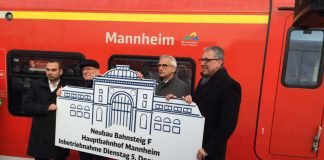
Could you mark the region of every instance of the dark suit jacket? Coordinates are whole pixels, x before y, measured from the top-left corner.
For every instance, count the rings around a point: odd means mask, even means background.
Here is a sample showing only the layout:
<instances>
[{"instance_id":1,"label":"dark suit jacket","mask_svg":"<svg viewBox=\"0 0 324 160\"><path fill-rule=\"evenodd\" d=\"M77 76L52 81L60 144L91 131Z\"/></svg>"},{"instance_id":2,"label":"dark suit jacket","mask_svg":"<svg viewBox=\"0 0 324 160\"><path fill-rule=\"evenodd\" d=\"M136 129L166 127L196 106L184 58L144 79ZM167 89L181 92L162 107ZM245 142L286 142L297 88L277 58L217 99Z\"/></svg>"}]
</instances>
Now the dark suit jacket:
<instances>
[{"instance_id":1,"label":"dark suit jacket","mask_svg":"<svg viewBox=\"0 0 324 160\"><path fill-rule=\"evenodd\" d=\"M159 96L165 96L169 94L173 94L174 95L178 97L176 98L180 98L183 96L190 95L190 92L189 85L180 79L179 79L177 75L173 75L175 76L166 83L162 83L164 82L160 79L156 82L158 82L158 84L156 87L156 89L155 94Z\"/></svg>"},{"instance_id":2,"label":"dark suit jacket","mask_svg":"<svg viewBox=\"0 0 324 160\"><path fill-rule=\"evenodd\" d=\"M226 147L227 140L228 140L235 128L238 120L239 108L241 100L241 89L240 84L231 78L228 74L225 68L221 68L211 77L205 85L202 86L201 79L193 95L193 101L196 102L202 114L205 118L205 124L203 142L203 147L208 154L206 158L211 160L225 159Z\"/></svg>"},{"instance_id":3,"label":"dark suit jacket","mask_svg":"<svg viewBox=\"0 0 324 160\"><path fill-rule=\"evenodd\" d=\"M42 158L66 158L70 152L67 150L59 147L55 147L55 131L56 115L56 111L48 111L49 105L53 103L56 104L56 90L52 92L50 91L49 86L48 79L44 77L44 79L32 81L31 86L27 93L26 97L24 99L23 103L24 111L33 116L31 130L28 147L28 155L35 157ZM65 84L61 78L58 88Z\"/></svg>"}]
</instances>

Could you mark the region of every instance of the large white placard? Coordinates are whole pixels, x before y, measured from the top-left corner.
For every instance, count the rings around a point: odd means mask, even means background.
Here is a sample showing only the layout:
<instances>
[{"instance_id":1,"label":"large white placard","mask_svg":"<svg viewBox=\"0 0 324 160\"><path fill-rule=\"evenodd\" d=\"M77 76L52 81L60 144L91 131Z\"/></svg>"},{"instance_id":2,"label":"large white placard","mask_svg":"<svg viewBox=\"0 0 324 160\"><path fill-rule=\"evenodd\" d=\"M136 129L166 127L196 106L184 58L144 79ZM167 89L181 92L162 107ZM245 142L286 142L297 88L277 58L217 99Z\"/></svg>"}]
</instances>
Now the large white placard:
<instances>
[{"instance_id":1,"label":"large white placard","mask_svg":"<svg viewBox=\"0 0 324 160\"><path fill-rule=\"evenodd\" d=\"M56 131L55 144L62 147L89 153L117 159L136 160L195 160L197 151L201 147L203 134L204 119L201 115L197 106L193 103L189 105L180 99L173 99L168 101L163 97L155 96L155 88L156 84L155 80L145 79L138 79L135 72L129 69L129 66L117 65L116 68L108 71L101 77L95 77L94 80L93 88L87 88L68 86L63 88L62 96L57 98L57 104Z\"/></svg>"}]
</instances>

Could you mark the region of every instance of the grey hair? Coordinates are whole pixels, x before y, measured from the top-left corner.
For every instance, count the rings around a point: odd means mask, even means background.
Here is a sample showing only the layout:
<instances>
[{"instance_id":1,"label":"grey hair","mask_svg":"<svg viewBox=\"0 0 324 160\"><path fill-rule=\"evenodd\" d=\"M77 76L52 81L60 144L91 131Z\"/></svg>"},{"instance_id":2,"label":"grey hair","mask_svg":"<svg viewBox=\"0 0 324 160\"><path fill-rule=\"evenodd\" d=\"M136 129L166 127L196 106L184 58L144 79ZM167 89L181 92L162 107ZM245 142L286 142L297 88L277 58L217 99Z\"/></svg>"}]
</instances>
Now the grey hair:
<instances>
[{"instance_id":1,"label":"grey hair","mask_svg":"<svg viewBox=\"0 0 324 160\"><path fill-rule=\"evenodd\" d=\"M224 52L222 48L217 46L211 46L206 48L205 47L204 52L211 51L214 53L214 58L219 59L225 60L224 59Z\"/></svg>"},{"instance_id":2,"label":"grey hair","mask_svg":"<svg viewBox=\"0 0 324 160\"><path fill-rule=\"evenodd\" d=\"M177 62L175 58L173 56L169 55L161 55L159 59L161 60L162 59L167 59L165 58L169 59L172 66L177 67Z\"/></svg>"}]
</instances>

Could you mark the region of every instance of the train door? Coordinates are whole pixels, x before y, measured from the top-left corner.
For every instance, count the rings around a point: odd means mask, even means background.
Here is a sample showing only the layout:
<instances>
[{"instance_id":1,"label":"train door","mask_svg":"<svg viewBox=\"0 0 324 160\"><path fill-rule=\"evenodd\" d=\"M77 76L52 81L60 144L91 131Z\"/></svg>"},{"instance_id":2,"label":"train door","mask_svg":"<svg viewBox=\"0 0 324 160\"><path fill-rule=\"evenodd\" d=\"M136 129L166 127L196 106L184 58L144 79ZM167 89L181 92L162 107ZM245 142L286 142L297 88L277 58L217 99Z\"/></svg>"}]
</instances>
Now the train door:
<instances>
[{"instance_id":1,"label":"train door","mask_svg":"<svg viewBox=\"0 0 324 160\"><path fill-rule=\"evenodd\" d=\"M288 32L286 49L282 69L281 79L278 79L277 92L276 94L270 144L270 153L274 155L308 158L317 158L318 144L323 120L324 102L324 85L322 84L323 72L323 42L324 32L321 30L313 30L309 29L305 30L291 28Z\"/></svg>"},{"instance_id":2,"label":"train door","mask_svg":"<svg viewBox=\"0 0 324 160\"><path fill-rule=\"evenodd\" d=\"M289 158L296 159L300 158L315 159L321 159L319 152L324 152L320 147L320 141L321 129L323 126L324 100L323 69L323 44L324 34L323 30L315 29L299 29L291 27L293 16L289 15L285 21L284 32L279 32L283 38L279 38L278 34L269 44L268 54L260 105L259 118L256 139L256 152L259 157L263 159L276 158ZM271 46L272 41L277 41L275 46Z\"/></svg>"}]
</instances>

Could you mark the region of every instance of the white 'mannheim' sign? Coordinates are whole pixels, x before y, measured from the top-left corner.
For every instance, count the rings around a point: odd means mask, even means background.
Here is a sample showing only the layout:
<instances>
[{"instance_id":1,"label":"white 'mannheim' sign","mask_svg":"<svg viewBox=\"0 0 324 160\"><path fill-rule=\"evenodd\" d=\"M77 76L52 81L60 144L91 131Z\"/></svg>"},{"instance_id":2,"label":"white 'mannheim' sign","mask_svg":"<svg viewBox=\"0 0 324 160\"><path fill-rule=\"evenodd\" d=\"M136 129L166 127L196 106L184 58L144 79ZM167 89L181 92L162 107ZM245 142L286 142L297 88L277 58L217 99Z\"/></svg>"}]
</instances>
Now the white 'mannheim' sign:
<instances>
[{"instance_id":1,"label":"white 'mannheim' sign","mask_svg":"<svg viewBox=\"0 0 324 160\"><path fill-rule=\"evenodd\" d=\"M109 33L111 32L106 32L106 38L105 42L107 43L122 44L130 44L149 45L165 45L170 46L174 45L175 39L174 37L167 36L163 36L160 32L157 36L151 35L147 35L144 33L143 33L139 35L128 35L118 34L117 32Z\"/></svg>"}]
</instances>

